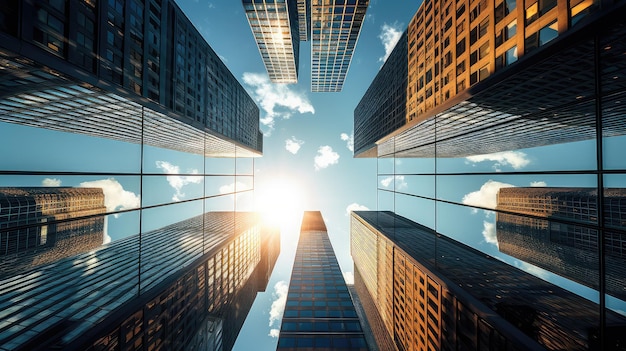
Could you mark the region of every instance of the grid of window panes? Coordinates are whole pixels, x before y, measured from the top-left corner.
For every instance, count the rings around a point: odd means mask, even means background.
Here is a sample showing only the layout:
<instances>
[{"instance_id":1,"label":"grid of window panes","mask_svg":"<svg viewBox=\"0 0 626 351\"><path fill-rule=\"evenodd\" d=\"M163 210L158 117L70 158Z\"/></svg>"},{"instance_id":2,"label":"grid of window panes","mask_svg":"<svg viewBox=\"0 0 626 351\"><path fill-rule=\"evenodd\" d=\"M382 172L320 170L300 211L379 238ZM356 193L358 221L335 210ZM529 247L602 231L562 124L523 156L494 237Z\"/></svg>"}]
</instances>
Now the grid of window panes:
<instances>
[{"instance_id":1,"label":"grid of window panes","mask_svg":"<svg viewBox=\"0 0 626 351\"><path fill-rule=\"evenodd\" d=\"M393 289L394 307L391 324L386 322L387 332L401 347L422 349L461 346L475 348L480 346L501 348L506 345L515 349L581 349L598 347L598 334L596 327L599 311L596 304L562 288L505 263L459 242L437 234L431 229L390 212L372 212L354 212L352 239L353 243L360 241L364 232L374 233L380 242L387 242L393 245L393 265L384 268L393 271ZM611 311L606 317L612 325L623 325L625 317ZM369 298L376 305L379 315L383 314L380 298L376 300ZM359 272L367 270L366 266L355 264ZM379 279L378 289L390 283ZM379 255L372 258L377 261L382 260ZM592 331L590 336L584 331ZM435 247L438 254L434 257ZM373 295L366 289L368 296Z\"/></svg>"},{"instance_id":2,"label":"grid of window panes","mask_svg":"<svg viewBox=\"0 0 626 351\"><path fill-rule=\"evenodd\" d=\"M24 83L21 70L30 70L42 81L71 79L83 87L97 86L108 92L114 91L125 99L145 105L146 100L153 103L152 108L168 114L175 112L177 118L187 124L206 127L257 152L262 151L262 139L258 126L258 107L212 49L173 1L141 0L88 1L84 0L52 1L37 0L24 3L17 1L4 2L0 8L0 18L17 18L2 24L0 28L3 49L9 52L20 52L21 42L34 46L35 65L30 58L11 60L9 55L0 59L7 73L1 77L2 85L0 89L15 92L17 87ZM45 69L37 67L43 59ZM17 30L20 22L26 30ZM61 86L73 85L65 80Z\"/></svg>"},{"instance_id":3,"label":"grid of window panes","mask_svg":"<svg viewBox=\"0 0 626 351\"><path fill-rule=\"evenodd\" d=\"M0 149L0 191L2 195L0 270L0 349L80 348L104 328L121 325L119 310L137 312L131 305L180 278L179 274L205 261L213 250L238 233L259 228L243 214L253 209L254 157L259 157L262 147L258 107L172 1L138 0L89 1L85 0L51 1L9 1L0 3L0 17L17 19L0 23L0 71L0 137L7 147ZM220 291L222 282L230 294L242 286L260 261L257 236L252 234L229 244L225 253L215 254L221 259L207 287L214 299L206 301L213 311L234 300ZM119 329L127 348L144 339L129 332L136 320ZM190 324L187 316L177 321L186 325L186 337L209 325ZM214 320L211 325L220 328L210 342L220 343L222 323ZM22 52L21 45L32 48ZM172 293L186 293L185 288Z\"/></svg>"},{"instance_id":4,"label":"grid of window panes","mask_svg":"<svg viewBox=\"0 0 626 351\"><path fill-rule=\"evenodd\" d=\"M299 39L298 16L298 7L295 0L243 0L244 9L262 58L271 81L275 83L297 83L298 75L299 51Z\"/></svg>"},{"instance_id":5,"label":"grid of window panes","mask_svg":"<svg viewBox=\"0 0 626 351\"><path fill-rule=\"evenodd\" d=\"M303 230L300 235L283 317L277 349L284 350L313 348L323 350L341 349L350 350L368 350L367 346L358 317L326 231L314 230Z\"/></svg>"},{"instance_id":6,"label":"grid of window panes","mask_svg":"<svg viewBox=\"0 0 626 351\"><path fill-rule=\"evenodd\" d=\"M301 41L307 41L310 39L311 9L311 0L297 0L298 12L299 33Z\"/></svg>"},{"instance_id":7,"label":"grid of window panes","mask_svg":"<svg viewBox=\"0 0 626 351\"><path fill-rule=\"evenodd\" d=\"M525 56L531 57L547 45L555 47L554 39L570 31L589 32L590 28L584 29L583 23L593 22L593 16L600 14L602 9L597 1L572 2L558 7L556 1L526 1L524 11L517 8L517 1L498 0L494 2L476 1L430 0L423 3L411 21L406 31L407 48L408 68L403 79L395 79L395 87L408 79L406 96L404 102L406 106L405 124L413 126L431 119L464 121L466 116L456 116L454 108L459 102L470 99L476 92L475 86L497 72L512 72L509 66ZM505 111L516 117L538 112L535 107L538 99L555 99L551 95L539 93L545 84L562 86L551 90L561 89L565 92L581 86L571 86L568 79L570 75L584 76L594 71L588 64L578 65L591 54L573 50L541 63L546 67L539 72L528 70L529 75L510 80L506 87L499 86L493 90L500 92L499 101L512 100L523 100L521 104L511 102L508 106L518 106L522 108ZM374 132L369 128L355 133L355 144L368 144L365 148L357 149L357 154L369 155L376 142L393 132L379 126ZM364 120L371 124L382 124L390 114L380 117L376 111L360 111L355 120ZM549 116L555 116L547 112L547 117L541 121L547 125L540 129L548 128L555 129L554 138L570 138L574 133L581 134L582 129L566 131L560 136ZM483 110L503 114L502 105L491 99L489 104L477 103ZM585 104L590 94L579 92L572 104ZM387 66L381 69L378 76L392 76L394 68ZM522 94L508 90L512 85L525 89ZM541 81L533 79L545 72L551 74ZM563 108L568 106L565 100L551 105ZM490 123L499 123L498 115L493 114ZM365 105L372 95L366 94L361 103ZM527 68L523 64L511 66L523 70ZM466 128L479 126L473 123L465 123ZM386 97L377 97L383 100L393 95L388 91ZM606 3L607 12L614 4ZM459 145L472 144L460 140ZM541 139L540 134L530 140ZM458 95L453 102L445 103ZM485 88L489 83L478 85ZM379 84L376 80L371 85ZM494 140L501 143L505 140Z\"/></svg>"},{"instance_id":8,"label":"grid of window panes","mask_svg":"<svg viewBox=\"0 0 626 351\"><path fill-rule=\"evenodd\" d=\"M344 81L354 52L369 0L348 0L344 1L325 0L321 1L314 1L311 5L311 53L311 70L311 92L338 92L342 90Z\"/></svg>"}]
</instances>

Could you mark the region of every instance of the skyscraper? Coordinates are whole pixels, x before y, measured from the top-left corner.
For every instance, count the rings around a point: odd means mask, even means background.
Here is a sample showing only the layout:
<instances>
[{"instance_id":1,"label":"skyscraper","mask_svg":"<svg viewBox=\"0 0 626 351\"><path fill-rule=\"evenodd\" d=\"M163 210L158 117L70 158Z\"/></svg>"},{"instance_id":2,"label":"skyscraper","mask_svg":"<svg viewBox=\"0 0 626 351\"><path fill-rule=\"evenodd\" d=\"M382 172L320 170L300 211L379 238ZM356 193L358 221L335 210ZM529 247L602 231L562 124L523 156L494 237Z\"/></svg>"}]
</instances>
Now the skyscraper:
<instances>
[{"instance_id":1,"label":"skyscraper","mask_svg":"<svg viewBox=\"0 0 626 351\"><path fill-rule=\"evenodd\" d=\"M368 0L329 1L291 0L268 0L262 1L242 0L247 17L264 63L271 81L275 83L297 83L299 58L299 42L311 40L311 92L338 92L342 90L369 2Z\"/></svg>"},{"instance_id":2,"label":"skyscraper","mask_svg":"<svg viewBox=\"0 0 626 351\"><path fill-rule=\"evenodd\" d=\"M464 247L476 253L467 257L492 257L499 262L495 267L485 262L473 266L476 280L451 281L448 285L474 291L500 284L515 290L525 307L506 302L485 305L548 349L574 348L617 349L624 323L614 320L625 312L623 259L617 258L623 251L624 223L614 189L626 188L622 152L626 138L624 43L626 7L620 1L586 2L445 1L424 1L401 39L354 110L354 157L377 157L377 209L396 219L386 221L384 231L392 239L407 230L400 216L420 225L424 231L437 239L430 242L411 239L424 245L420 260L429 262L447 277L462 271L468 278L472 273L448 264L452 247ZM380 267L366 255L377 252L378 262L391 254L389 243L372 239L353 242L356 290L372 293L370 301L379 305L379 323L371 323L373 331L386 324L388 337L379 341L421 347L439 342L481 345L477 328L468 333L457 325L446 329L433 309L431 319L423 308L423 328L410 335L399 329L405 316L404 302L391 299L390 291L397 291L389 270L373 270ZM509 207L498 205L498 189L528 187L585 188L588 195L571 193L557 204L549 203L564 194L528 199L514 195ZM538 306L532 300L556 291L550 283L567 289L557 294L567 319L584 319L585 325L553 327L551 306ZM545 218L545 211L555 211L566 202L569 215L553 213L554 217ZM577 330L584 337L549 334L565 329ZM472 324L487 330L496 325L480 326L479 312L473 311ZM579 300L583 307L585 317L575 315ZM490 331L488 344L502 335ZM540 290L524 290L527 281ZM433 330L443 327L436 335L426 328L431 322ZM520 278L517 282L506 279L510 276ZM459 243L448 247L449 239ZM525 273L541 277L538 281Z\"/></svg>"},{"instance_id":3,"label":"skyscraper","mask_svg":"<svg viewBox=\"0 0 626 351\"><path fill-rule=\"evenodd\" d=\"M375 305L368 310L368 319L381 319L385 327L378 339L392 339L399 349L501 349L524 350L555 349L584 350L597 348L597 328L598 306L594 303L463 244L439 234L431 229L390 212L382 211L352 212L351 223L351 249L355 264L355 283L360 295L366 295L364 299ZM626 331L626 317L613 313L607 313L608 323L622 331ZM604 340L609 349L619 346L620 336L612 340Z\"/></svg>"},{"instance_id":4,"label":"skyscraper","mask_svg":"<svg viewBox=\"0 0 626 351\"><path fill-rule=\"evenodd\" d=\"M264 289L272 267L278 255L280 243L278 233L262 229L257 214L238 212L209 212L209 213L143 234L140 249L138 236L116 241L101 249L62 259L23 274L22 279L3 279L1 304L14 307L4 310L6 324L0 342L3 348L19 350L49 349L55 347L66 349L158 349L177 350L228 349L232 346L256 292ZM206 246L190 247L188 243L204 241ZM25 285L31 286L26 293L19 288ZM31 315L27 322L19 316ZM248 307L242 312L240 304Z\"/></svg>"},{"instance_id":5,"label":"skyscraper","mask_svg":"<svg viewBox=\"0 0 626 351\"><path fill-rule=\"evenodd\" d=\"M329 239L324 221L319 211L305 211L303 219L289 289L278 342L277 350L315 349L320 350L368 350L363 330Z\"/></svg>"},{"instance_id":6,"label":"skyscraper","mask_svg":"<svg viewBox=\"0 0 626 351\"><path fill-rule=\"evenodd\" d=\"M395 152L406 157L432 157L435 125L438 136L437 157L459 157L591 139L596 135L588 114L594 111L595 92L588 87L595 82L591 73L597 65L613 66L618 71L623 69L616 46L607 45L601 54L601 61L595 61L590 31L606 31L603 37L608 43L623 36L620 17L614 13L623 11L619 2L609 2L601 6L596 2L578 2L556 7L557 1L535 2L520 9L515 1L471 2L425 1L411 21L395 50L372 83L354 112L355 136L355 156L371 155L393 137ZM606 136L624 135L623 119L607 118L604 132ZM607 94L614 89L608 87L600 93ZM524 128L525 123L532 123L535 128ZM483 142L473 142L479 135ZM601 84L612 84L607 80Z\"/></svg>"},{"instance_id":7,"label":"skyscraper","mask_svg":"<svg viewBox=\"0 0 626 351\"><path fill-rule=\"evenodd\" d=\"M7 147L0 149L0 187L29 189L15 208L2 206L2 211L12 211L1 229L4 248L15 251L11 235L25 230L36 235L28 238L28 244L62 244L76 250L37 263L8 268L0 279L0 350L66 349L223 350L231 348L256 292L264 289L279 250L277 239L267 239L251 207L254 178L254 158L261 156L263 144L259 126L259 108L173 0L51 1L29 0L0 2L0 134ZM32 197L36 187L54 187L46 201L81 207L88 191L97 201L76 216L55 217L53 222L21 223L31 217ZM90 238L88 245L73 245L50 235L52 226L81 231L86 220ZM17 198L7 196L9 204Z\"/></svg>"},{"instance_id":8,"label":"skyscraper","mask_svg":"<svg viewBox=\"0 0 626 351\"><path fill-rule=\"evenodd\" d=\"M498 249L502 252L585 285L598 289L598 230L585 224L597 222L598 214L597 204L598 198L596 189L590 188L509 187L500 189L497 196L497 204L496 224ZM604 234L606 238L604 259L614 269L606 273L606 289L608 294L624 300L626 296L623 279L626 275L626 254L622 248L626 237L621 233L607 229ZM624 226L623 219L626 212L626 189L612 189L608 188L604 190L605 214L607 225L618 229ZM530 216L519 216L514 213L525 214Z\"/></svg>"},{"instance_id":9,"label":"skyscraper","mask_svg":"<svg viewBox=\"0 0 626 351\"><path fill-rule=\"evenodd\" d=\"M311 92L341 92L358 39L368 5L370 0L348 0L346 1L318 1L312 3L311 12Z\"/></svg>"},{"instance_id":10,"label":"skyscraper","mask_svg":"<svg viewBox=\"0 0 626 351\"><path fill-rule=\"evenodd\" d=\"M245 90L174 2L170 0L84 1L75 0L50 3L38 0L25 2L9 1L0 6L1 17L15 19L4 22L0 30L0 61L3 71L0 81L0 121L22 124L131 142L198 152L200 147L192 143L169 142L172 137L166 128L156 128L157 135L150 134L143 140L139 128L143 119L157 119L158 123L173 124L180 123L183 131L210 130L216 146L232 140L240 144L242 153L259 156L262 151L262 136L259 130L259 109Z\"/></svg>"},{"instance_id":11,"label":"skyscraper","mask_svg":"<svg viewBox=\"0 0 626 351\"><path fill-rule=\"evenodd\" d=\"M298 16L302 16L306 21L306 7L302 6L303 14L298 14L302 5L295 0L281 1L274 0L264 1L243 0L243 6L262 58L270 79L273 83L298 83L299 51L300 40L306 40L306 29L304 39L299 35L300 28Z\"/></svg>"},{"instance_id":12,"label":"skyscraper","mask_svg":"<svg viewBox=\"0 0 626 351\"><path fill-rule=\"evenodd\" d=\"M39 187L35 188L0 188L0 278L16 274L40 265L95 249L103 244L104 236L104 219L101 215L105 213L103 189L97 188L80 188Z\"/></svg>"}]
</instances>

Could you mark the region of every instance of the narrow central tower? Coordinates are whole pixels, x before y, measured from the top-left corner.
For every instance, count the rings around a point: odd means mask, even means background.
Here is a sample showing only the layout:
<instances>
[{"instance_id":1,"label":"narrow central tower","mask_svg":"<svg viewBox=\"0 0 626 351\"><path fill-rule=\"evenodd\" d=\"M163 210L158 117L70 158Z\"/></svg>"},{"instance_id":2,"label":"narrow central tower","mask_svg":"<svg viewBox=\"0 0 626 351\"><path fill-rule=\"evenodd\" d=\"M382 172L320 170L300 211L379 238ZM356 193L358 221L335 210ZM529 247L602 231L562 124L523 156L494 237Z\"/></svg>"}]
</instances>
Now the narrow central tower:
<instances>
[{"instance_id":1,"label":"narrow central tower","mask_svg":"<svg viewBox=\"0 0 626 351\"><path fill-rule=\"evenodd\" d=\"M300 349L328 350L332 349L351 350L368 350L363 330L328 236L325 224L320 211L306 211L304 215L284 314L277 349L282 351Z\"/></svg>"}]
</instances>

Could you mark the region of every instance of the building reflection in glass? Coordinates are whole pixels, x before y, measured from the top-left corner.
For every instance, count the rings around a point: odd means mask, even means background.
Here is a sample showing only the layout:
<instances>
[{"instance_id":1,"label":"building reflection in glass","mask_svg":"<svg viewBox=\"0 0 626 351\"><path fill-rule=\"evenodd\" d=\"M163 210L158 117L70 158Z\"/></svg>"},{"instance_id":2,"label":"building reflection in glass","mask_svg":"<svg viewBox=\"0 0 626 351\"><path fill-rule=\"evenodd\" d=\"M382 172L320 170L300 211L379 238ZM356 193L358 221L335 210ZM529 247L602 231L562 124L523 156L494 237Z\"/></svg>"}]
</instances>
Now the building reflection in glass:
<instances>
[{"instance_id":1,"label":"building reflection in glass","mask_svg":"<svg viewBox=\"0 0 626 351\"><path fill-rule=\"evenodd\" d=\"M5 279L1 283L0 305L5 306L1 314L6 324L0 337L0 345L6 349L27 350L41 350L53 348L72 349L135 349L189 350L210 349L231 349L257 291L264 290L280 250L279 233L261 227L258 214L239 212L211 212L142 234L142 255L138 256L137 237L116 241L98 250L63 259L40 267L31 273ZM203 238L206 234L213 240L205 243L207 253L194 259L193 253L175 247L194 238ZM137 281L136 263L140 260L149 263L150 269ZM151 287L138 293L138 286L144 281L154 282ZM180 268L164 275L174 265ZM21 290L22 286L29 286L28 293ZM46 292L54 292L53 298Z\"/></svg>"},{"instance_id":2,"label":"building reflection in glass","mask_svg":"<svg viewBox=\"0 0 626 351\"><path fill-rule=\"evenodd\" d=\"M53 262L60 259L95 249L103 244L105 219L102 215L106 212L103 190L98 188L26 187L0 188L0 278L20 273L40 265Z\"/></svg>"},{"instance_id":3,"label":"building reflection in glass","mask_svg":"<svg viewBox=\"0 0 626 351\"><path fill-rule=\"evenodd\" d=\"M497 198L497 210L510 213L497 212L496 217L497 238L499 251L595 289L599 288L599 230L584 224L595 224L598 219L597 189L590 188L510 187L500 189ZM609 230L603 235L607 238L604 248L604 260L611 268L606 275L606 293L626 301L626 253L623 248L625 235ZM609 189L604 189L604 215L608 226L616 228L624 226L623 220L626 214L626 189Z\"/></svg>"},{"instance_id":4,"label":"building reflection in glass","mask_svg":"<svg viewBox=\"0 0 626 351\"><path fill-rule=\"evenodd\" d=\"M432 230L391 212L357 211L351 216L351 249L355 264L355 285L360 293L366 292L370 297L364 299L374 304L374 309L366 309L369 313L376 312L376 319L383 321L386 337L392 339L402 350L426 344L439 349L456 348L478 349L483 346L493 349L517 349L583 350L597 348L599 306L592 302ZM607 324L616 330L626 331L626 317L607 310ZM604 340L606 346L614 348L620 343L618 338Z\"/></svg>"}]
</instances>

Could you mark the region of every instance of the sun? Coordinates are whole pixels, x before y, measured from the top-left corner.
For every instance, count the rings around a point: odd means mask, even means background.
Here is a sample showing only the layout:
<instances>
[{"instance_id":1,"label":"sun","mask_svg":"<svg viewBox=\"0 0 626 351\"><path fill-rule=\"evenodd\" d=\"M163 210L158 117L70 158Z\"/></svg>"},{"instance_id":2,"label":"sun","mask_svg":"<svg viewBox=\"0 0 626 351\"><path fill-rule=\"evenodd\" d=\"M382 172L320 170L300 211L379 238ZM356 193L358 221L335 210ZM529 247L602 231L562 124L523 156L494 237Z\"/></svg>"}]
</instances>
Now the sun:
<instances>
[{"instance_id":1,"label":"sun","mask_svg":"<svg viewBox=\"0 0 626 351\"><path fill-rule=\"evenodd\" d=\"M272 226L277 226L283 229L290 227L298 223L302 215L305 201L305 197L301 185L284 175L283 177L274 178L268 181L261 181L255 187L255 205L256 209L261 215L265 223Z\"/></svg>"}]
</instances>

